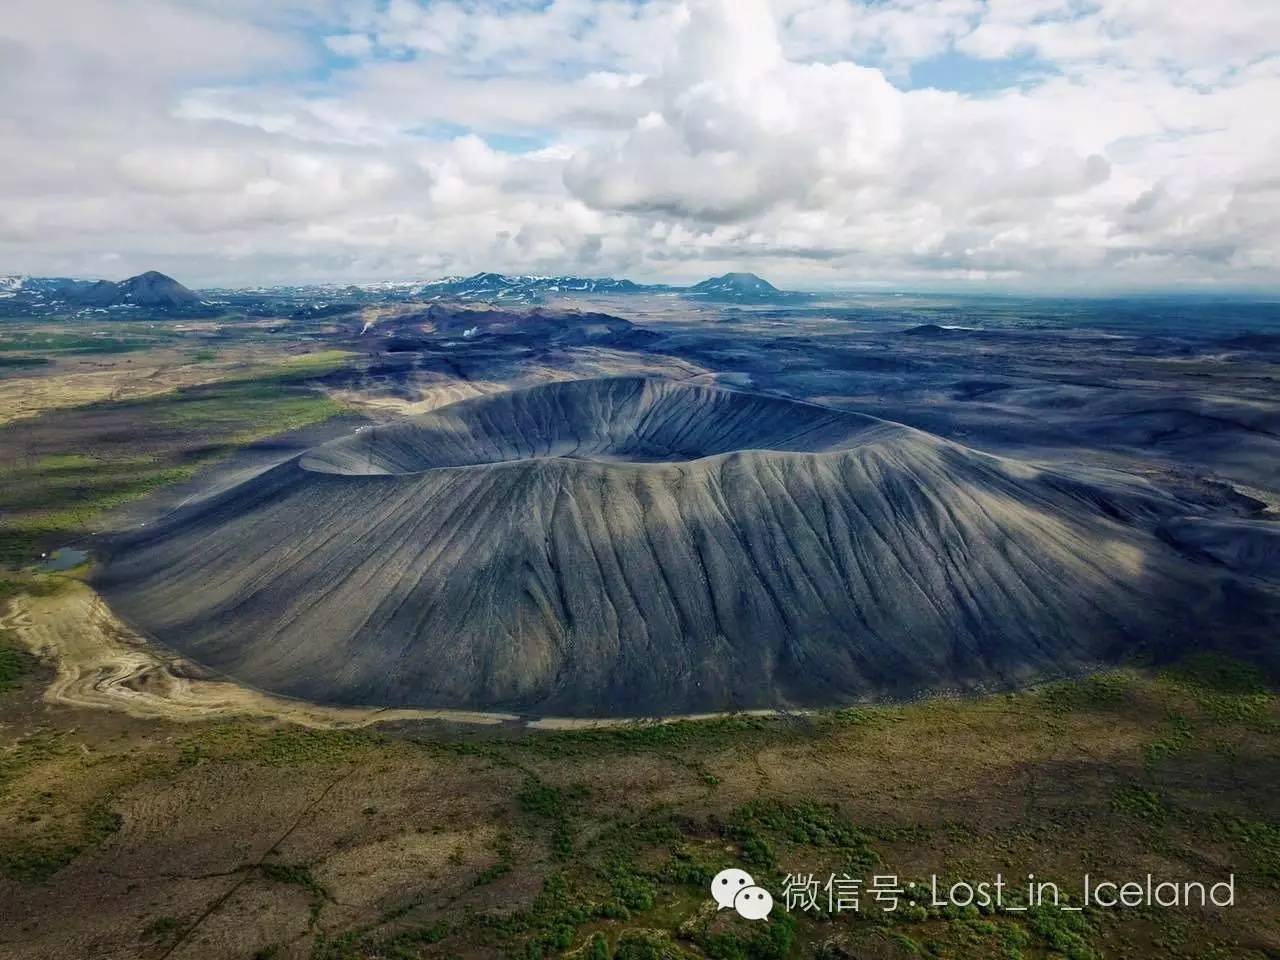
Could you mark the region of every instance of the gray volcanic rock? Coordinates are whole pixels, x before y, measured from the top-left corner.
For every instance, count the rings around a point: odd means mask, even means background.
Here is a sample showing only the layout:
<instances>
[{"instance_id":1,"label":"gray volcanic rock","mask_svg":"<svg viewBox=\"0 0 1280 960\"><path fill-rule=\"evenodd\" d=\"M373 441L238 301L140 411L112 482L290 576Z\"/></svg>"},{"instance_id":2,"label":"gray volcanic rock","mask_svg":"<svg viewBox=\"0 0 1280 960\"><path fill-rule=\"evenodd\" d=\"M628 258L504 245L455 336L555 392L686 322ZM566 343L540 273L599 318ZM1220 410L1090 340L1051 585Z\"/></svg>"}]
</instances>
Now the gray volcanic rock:
<instances>
[{"instance_id":1,"label":"gray volcanic rock","mask_svg":"<svg viewBox=\"0 0 1280 960\"><path fill-rule=\"evenodd\" d=\"M539 308L516 310L433 304L422 319L439 333L467 338L490 336L523 338L536 345L585 343L611 340L634 331L634 325L625 319L607 314Z\"/></svg>"},{"instance_id":2,"label":"gray volcanic rock","mask_svg":"<svg viewBox=\"0 0 1280 960\"><path fill-rule=\"evenodd\" d=\"M848 702L855 698L1019 681L1088 665L1169 635L1189 584L1181 559L1138 525L1179 508L1145 489L1096 478L1074 479L982 454L898 424L777 398L639 377L557 383L471 400L322 445L117 546L99 585L117 612L132 624L207 665L268 690L329 702L504 709L580 715L667 714L721 709Z\"/></svg>"},{"instance_id":3,"label":"gray volcanic rock","mask_svg":"<svg viewBox=\"0 0 1280 960\"><path fill-rule=\"evenodd\" d=\"M1221 519L1198 517L1173 519L1160 529L1171 541L1182 547L1197 551L1230 568L1248 574L1280 580L1280 522L1273 520L1254 520L1241 518Z\"/></svg>"}]
</instances>

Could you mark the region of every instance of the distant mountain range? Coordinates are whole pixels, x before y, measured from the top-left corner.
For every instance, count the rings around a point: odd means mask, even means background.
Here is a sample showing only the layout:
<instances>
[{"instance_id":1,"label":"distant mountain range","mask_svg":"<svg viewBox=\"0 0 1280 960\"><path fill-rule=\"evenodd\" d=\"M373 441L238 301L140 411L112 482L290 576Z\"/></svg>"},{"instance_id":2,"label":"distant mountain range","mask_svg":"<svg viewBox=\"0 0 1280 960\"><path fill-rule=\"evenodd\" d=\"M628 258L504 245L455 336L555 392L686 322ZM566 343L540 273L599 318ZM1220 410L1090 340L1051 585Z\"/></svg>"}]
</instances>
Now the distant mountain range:
<instances>
[{"instance_id":1,"label":"distant mountain range","mask_svg":"<svg viewBox=\"0 0 1280 960\"><path fill-rule=\"evenodd\" d=\"M451 276L424 283L414 292L420 297L428 299L458 298L463 299L480 299L497 301L541 299L550 293L569 296L577 294L627 294L666 291L668 287L640 285L625 279L560 276L507 275L485 271L468 277Z\"/></svg>"},{"instance_id":2,"label":"distant mountain range","mask_svg":"<svg viewBox=\"0 0 1280 960\"><path fill-rule=\"evenodd\" d=\"M451 276L408 287L407 293L417 299L438 300L448 299L481 300L488 302L531 302L545 299L549 296L659 294L679 295L719 301L766 302L794 298L801 295L780 290L752 273L730 273L686 287L661 284L641 284L625 279L566 276L513 275L484 272L465 277Z\"/></svg>"},{"instance_id":3,"label":"distant mountain range","mask_svg":"<svg viewBox=\"0 0 1280 960\"><path fill-rule=\"evenodd\" d=\"M198 294L172 278L153 270L118 282L18 276L0 277L0 314L45 314L62 312L128 314L139 310L148 314L207 315L225 307L232 309L257 304L265 309L286 300L290 310L309 313L341 311L342 303L389 299L439 301L457 300L512 304L539 303L555 297L593 296L668 295L731 303L771 303L805 298L809 295L783 291L752 273L729 273L686 287L658 284L641 284L625 279L566 276L508 275L486 271L469 276L449 276L429 281L283 286L231 290L215 289Z\"/></svg>"}]
</instances>

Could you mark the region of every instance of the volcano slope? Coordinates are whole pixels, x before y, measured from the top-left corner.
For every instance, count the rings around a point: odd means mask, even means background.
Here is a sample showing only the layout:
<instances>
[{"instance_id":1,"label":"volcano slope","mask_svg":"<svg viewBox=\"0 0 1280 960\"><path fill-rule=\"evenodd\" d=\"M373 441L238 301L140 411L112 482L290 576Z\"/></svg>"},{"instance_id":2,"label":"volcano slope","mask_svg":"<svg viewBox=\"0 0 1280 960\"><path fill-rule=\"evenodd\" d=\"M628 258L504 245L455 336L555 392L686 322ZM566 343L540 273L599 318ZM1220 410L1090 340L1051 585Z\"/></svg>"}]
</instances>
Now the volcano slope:
<instances>
[{"instance_id":1,"label":"volcano slope","mask_svg":"<svg viewBox=\"0 0 1280 960\"><path fill-rule=\"evenodd\" d=\"M327 443L115 545L98 585L128 623L198 661L260 688L323 702L512 710L543 714L614 716L841 703L867 697L1010 683L1081 668L1149 644L1172 644L1213 589L1146 529L1186 507L1137 485L1110 479L1082 480L985 455L902 425L783 399L639 377L555 383L471 400Z\"/></svg>"}]
</instances>

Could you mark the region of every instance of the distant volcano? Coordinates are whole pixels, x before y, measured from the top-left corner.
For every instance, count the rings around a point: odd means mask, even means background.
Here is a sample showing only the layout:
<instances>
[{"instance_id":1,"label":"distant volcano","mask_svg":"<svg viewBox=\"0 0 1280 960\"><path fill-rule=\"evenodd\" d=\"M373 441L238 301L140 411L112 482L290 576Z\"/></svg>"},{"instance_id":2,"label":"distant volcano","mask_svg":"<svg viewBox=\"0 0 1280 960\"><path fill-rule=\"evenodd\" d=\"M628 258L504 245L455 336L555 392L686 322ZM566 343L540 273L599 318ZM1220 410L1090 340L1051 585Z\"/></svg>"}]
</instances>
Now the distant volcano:
<instances>
[{"instance_id":1,"label":"distant volcano","mask_svg":"<svg viewBox=\"0 0 1280 960\"><path fill-rule=\"evenodd\" d=\"M757 275L746 272L730 272L718 277L707 279L687 288L686 295L725 301L759 301L763 302L793 298L795 294L783 291Z\"/></svg>"},{"instance_id":2,"label":"distant volcano","mask_svg":"<svg viewBox=\"0 0 1280 960\"><path fill-rule=\"evenodd\" d=\"M1185 596L1205 587L1148 528L1149 518L1184 508L1146 489L1107 479L1087 480L984 454L897 423L778 398L639 377L556 383L470 400L320 446L116 544L99 584L118 614L174 649L260 688L318 701L608 716L845 703L860 698L1019 682L1087 667L1187 632Z\"/></svg>"},{"instance_id":3,"label":"distant volcano","mask_svg":"<svg viewBox=\"0 0 1280 960\"><path fill-rule=\"evenodd\" d=\"M70 293L67 299L86 306L109 307L129 304L144 307L177 309L199 306L202 302L197 294L167 275L154 271L148 271L120 282L102 280Z\"/></svg>"},{"instance_id":4,"label":"distant volcano","mask_svg":"<svg viewBox=\"0 0 1280 960\"><path fill-rule=\"evenodd\" d=\"M0 277L0 293L11 307L46 313L62 310L101 310L114 311L124 308L134 308L153 315L178 314L186 316L216 314L216 308L204 302L199 295L172 278L156 271L149 271L119 282L104 280L83 280L70 278L14 277Z\"/></svg>"}]
</instances>

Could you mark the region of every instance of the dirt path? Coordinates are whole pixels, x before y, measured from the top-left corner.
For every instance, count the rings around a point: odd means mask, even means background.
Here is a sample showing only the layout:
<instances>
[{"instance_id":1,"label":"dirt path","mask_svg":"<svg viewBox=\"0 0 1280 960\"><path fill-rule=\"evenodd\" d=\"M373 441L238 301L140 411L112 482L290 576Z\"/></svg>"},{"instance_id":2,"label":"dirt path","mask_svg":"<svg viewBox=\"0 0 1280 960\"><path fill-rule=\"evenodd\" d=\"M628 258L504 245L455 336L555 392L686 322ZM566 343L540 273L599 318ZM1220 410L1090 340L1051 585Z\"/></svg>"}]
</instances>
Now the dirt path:
<instances>
[{"instance_id":1,"label":"dirt path","mask_svg":"<svg viewBox=\"0 0 1280 960\"><path fill-rule=\"evenodd\" d=\"M227 680L214 678L198 665L159 650L122 624L98 595L82 582L66 577L55 592L43 596L21 595L12 598L0 625L9 628L32 653L57 665L57 676L43 695L46 702L84 708L122 710L135 717L184 721L230 717L271 717L310 727L357 727L379 722L412 719L434 719L490 725L519 720L513 715L441 710L422 710L321 706L267 694Z\"/></svg>"}]
</instances>

